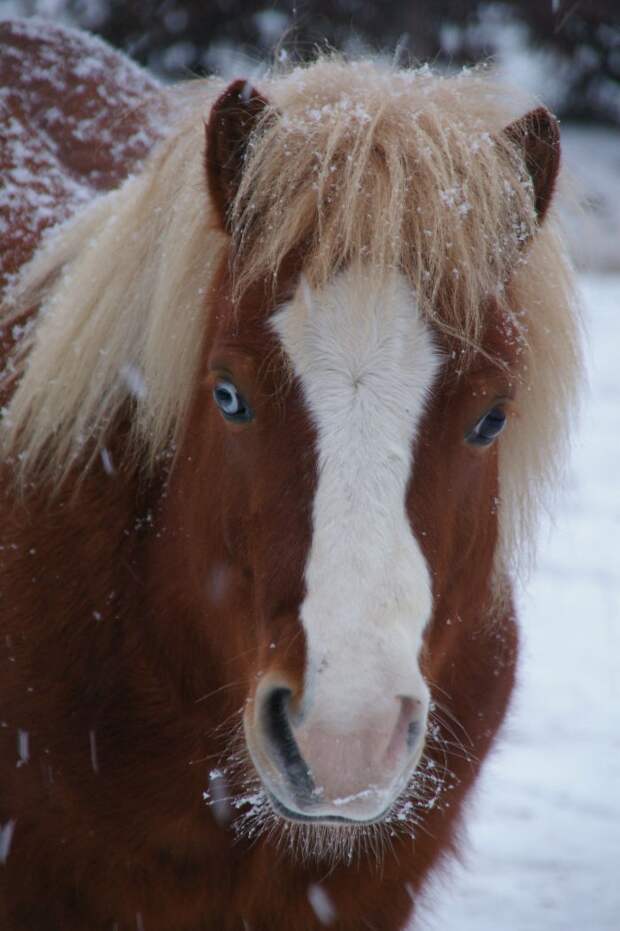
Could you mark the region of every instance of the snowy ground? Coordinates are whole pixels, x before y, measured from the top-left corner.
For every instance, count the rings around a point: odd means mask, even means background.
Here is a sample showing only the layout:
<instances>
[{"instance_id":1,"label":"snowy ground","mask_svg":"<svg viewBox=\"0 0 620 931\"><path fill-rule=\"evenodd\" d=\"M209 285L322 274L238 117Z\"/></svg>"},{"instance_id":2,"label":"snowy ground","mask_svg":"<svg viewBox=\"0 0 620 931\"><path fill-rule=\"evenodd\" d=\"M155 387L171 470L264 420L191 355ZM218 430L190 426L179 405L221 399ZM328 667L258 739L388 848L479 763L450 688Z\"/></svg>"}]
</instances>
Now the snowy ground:
<instances>
[{"instance_id":1,"label":"snowy ground","mask_svg":"<svg viewBox=\"0 0 620 931\"><path fill-rule=\"evenodd\" d=\"M457 866L433 885L415 931L620 931L620 276L584 276L583 281L589 334L588 361L590 389L575 450L570 484L553 532L541 547L538 569L521 598L523 642L519 691L499 748L486 767L469 814L464 868Z\"/></svg>"},{"instance_id":2,"label":"snowy ground","mask_svg":"<svg viewBox=\"0 0 620 931\"><path fill-rule=\"evenodd\" d=\"M562 217L572 255L579 267L586 270L620 271L620 128L561 124L563 162L568 174Z\"/></svg>"}]
</instances>

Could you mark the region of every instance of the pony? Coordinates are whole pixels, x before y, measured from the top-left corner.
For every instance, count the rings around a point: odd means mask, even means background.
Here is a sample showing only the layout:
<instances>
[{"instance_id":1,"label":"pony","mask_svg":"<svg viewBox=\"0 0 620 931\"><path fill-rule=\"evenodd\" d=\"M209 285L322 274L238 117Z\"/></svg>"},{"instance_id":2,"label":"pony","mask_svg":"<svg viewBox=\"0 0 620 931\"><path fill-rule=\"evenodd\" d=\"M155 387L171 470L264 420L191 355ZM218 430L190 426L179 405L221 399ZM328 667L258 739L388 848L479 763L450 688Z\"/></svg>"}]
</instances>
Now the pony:
<instances>
[{"instance_id":1,"label":"pony","mask_svg":"<svg viewBox=\"0 0 620 931\"><path fill-rule=\"evenodd\" d=\"M0 924L8 931L312 931L407 928L429 875L456 851L467 798L505 716L515 681L518 640L513 587L530 560L537 519L557 488L579 386L580 344L576 293L553 213L560 154L558 123L548 111L498 87L484 69L449 75L332 55L249 82L200 79L166 89L89 36L27 20L2 25L2 460L1 533Z\"/></svg>"}]
</instances>

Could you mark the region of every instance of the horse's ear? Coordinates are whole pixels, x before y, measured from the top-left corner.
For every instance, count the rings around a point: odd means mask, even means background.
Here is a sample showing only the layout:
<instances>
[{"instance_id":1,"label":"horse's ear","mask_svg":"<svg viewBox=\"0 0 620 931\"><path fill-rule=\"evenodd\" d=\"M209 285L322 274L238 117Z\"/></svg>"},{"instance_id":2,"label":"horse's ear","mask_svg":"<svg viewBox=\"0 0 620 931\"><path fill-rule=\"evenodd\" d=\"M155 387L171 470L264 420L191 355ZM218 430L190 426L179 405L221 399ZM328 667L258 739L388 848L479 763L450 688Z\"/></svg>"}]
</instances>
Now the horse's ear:
<instances>
[{"instance_id":1,"label":"horse's ear","mask_svg":"<svg viewBox=\"0 0 620 931\"><path fill-rule=\"evenodd\" d=\"M226 89L213 106L206 127L206 168L209 193L219 213L223 228L229 232L229 211L238 189L249 138L268 102L251 84L243 80L236 80Z\"/></svg>"},{"instance_id":2,"label":"horse's ear","mask_svg":"<svg viewBox=\"0 0 620 931\"><path fill-rule=\"evenodd\" d=\"M531 111L504 129L505 135L522 150L526 168L532 180L534 195L534 204L539 223L542 223L551 202L560 164L560 136L558 120L543 106Z\"/></svg>"}]
</instances>

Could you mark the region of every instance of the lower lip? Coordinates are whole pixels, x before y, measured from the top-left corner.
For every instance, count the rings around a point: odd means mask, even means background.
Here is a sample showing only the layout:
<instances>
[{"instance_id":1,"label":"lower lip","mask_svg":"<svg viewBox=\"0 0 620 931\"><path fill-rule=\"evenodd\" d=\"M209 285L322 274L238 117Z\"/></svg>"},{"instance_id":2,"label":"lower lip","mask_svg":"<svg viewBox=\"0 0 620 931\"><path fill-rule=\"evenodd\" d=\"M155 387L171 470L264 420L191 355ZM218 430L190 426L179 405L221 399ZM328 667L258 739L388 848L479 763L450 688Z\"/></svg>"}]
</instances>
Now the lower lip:
<instances>
[{"instance_id":1,"label":"lower lip","mask_svg":"<svg viewBox=\"0 0 620 931\"><path fill-rule=\"evenodd\" d=\"M270 802L276 813L290 821L295 822L309 824L323 824L338 825L352 827L356 826L361 827L370 825L382 821L387 816L390 806L371 818L364 820L353 819L335 815L319 815L315 816L301 813L288 808L274 796L271 792L267 790L267 794Z\"/></svg>"}]
</instances>

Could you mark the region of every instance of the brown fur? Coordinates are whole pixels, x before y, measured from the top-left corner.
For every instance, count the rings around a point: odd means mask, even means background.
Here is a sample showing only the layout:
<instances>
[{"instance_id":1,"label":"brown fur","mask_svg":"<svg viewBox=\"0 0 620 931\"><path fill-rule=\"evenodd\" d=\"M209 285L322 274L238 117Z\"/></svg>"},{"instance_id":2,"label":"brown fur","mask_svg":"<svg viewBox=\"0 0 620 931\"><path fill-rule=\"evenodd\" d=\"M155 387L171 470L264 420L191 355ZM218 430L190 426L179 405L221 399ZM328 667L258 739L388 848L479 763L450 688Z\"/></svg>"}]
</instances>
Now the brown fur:
<instances>
[{"instance_id":1,"label":"brown fur","mask_svg":"<svg viewBox=\"0 0 620 931\"><path fill-rule=\"evenodd\" d=\"M304 643L298 615L311 530L311 507L316 478L315 438L300 391L264 322L297 281L303 255L289 249L274 283L262 277L249 282L239 306L227 248L219 256L202 309L190 401L181 412L174 455L159 454L147 475L123 455L132 435L135 406L125 400L104 439L117 474L108 475L99 457L66 473L55 491L26 472L20 501L14 499L13 465L5 462L1 506L2 556L0 786L0 823L16 822L9 857L0 870L0 926L10 931L316 931L322 927L308 900L308 888L319 883L334 907L336 931L403 930L429 870L453 848L463 802L503 718L513 684L517 637L509 580L494 574L501 527L496 500L501 494L500 446L472 450L461 439L497 397L516 397L511 409L516 422L523 362L515 333L492 298L480 309L479 346L464 368L448 364L422 422L406 506L431 571L435 608L426 636L423 667L438 705L436 729L429 740L416 828L361 836L351 864L313 856L311 831L297 839L284 825L255 836L242 820L248 804L209 806L203 798L211 769L227 767L242 705L253 698L258 674L278 666L303 685ZM256 410L257 420L244 429L229 429L211 401L213 371L229 370ZM232 799L241 799L256 780L242 750L225 776ZM460 359L461 340L444 330L436 334L446 354ZM110 188L129 164L101 169ZM19 731L29 734L28 760L19 759ZM219 222L231 196L227 190L219 201ZM382 857L364 847L386 843Z\"/></svg>"}]
</instances>

